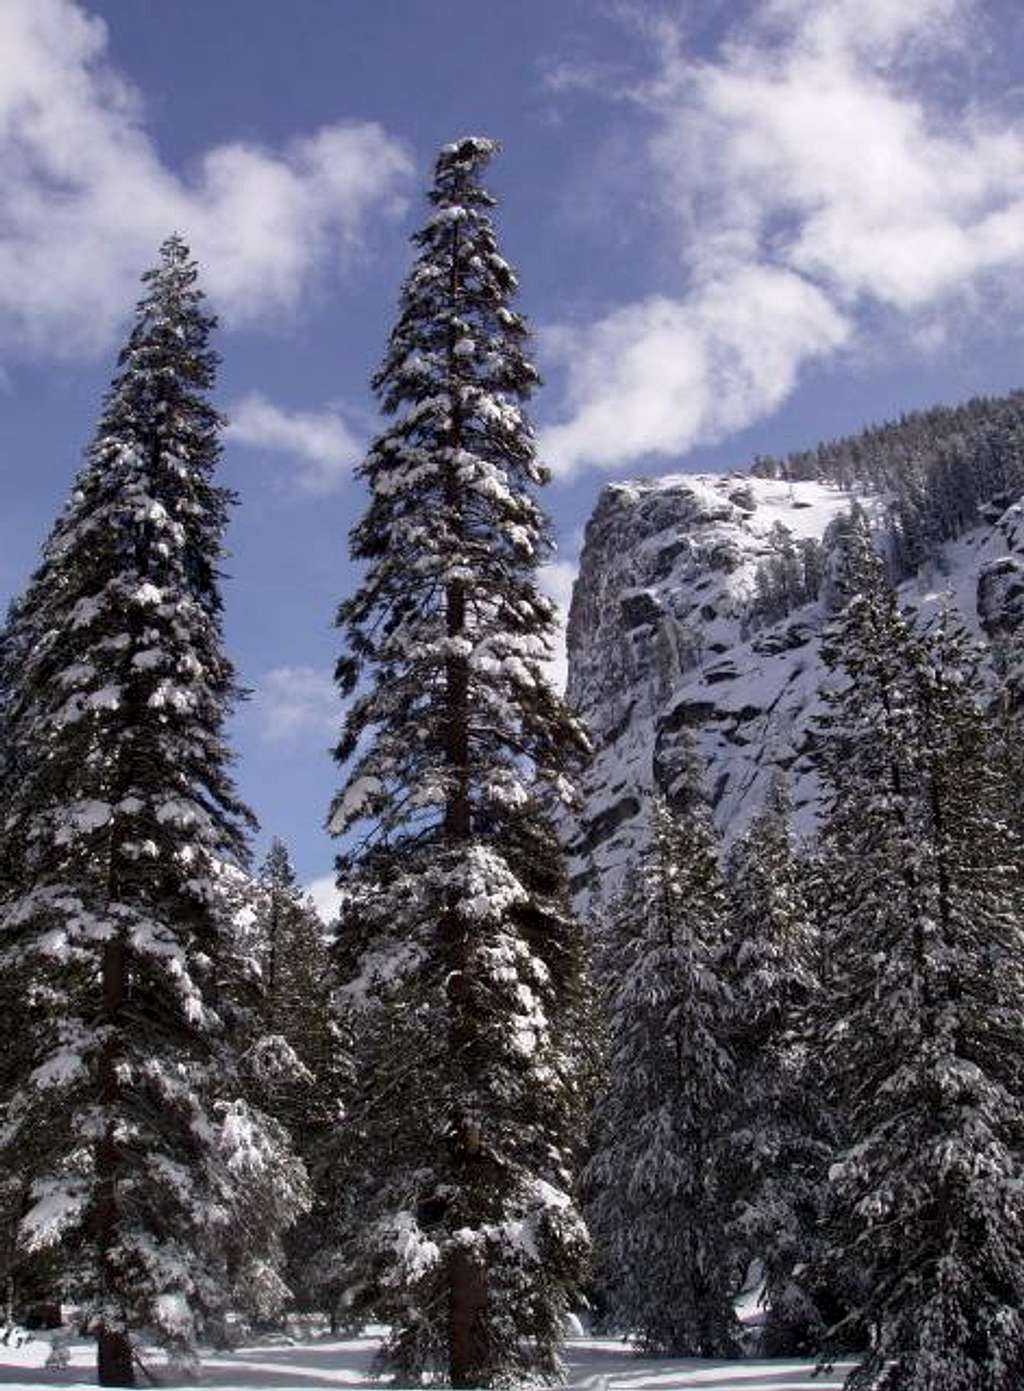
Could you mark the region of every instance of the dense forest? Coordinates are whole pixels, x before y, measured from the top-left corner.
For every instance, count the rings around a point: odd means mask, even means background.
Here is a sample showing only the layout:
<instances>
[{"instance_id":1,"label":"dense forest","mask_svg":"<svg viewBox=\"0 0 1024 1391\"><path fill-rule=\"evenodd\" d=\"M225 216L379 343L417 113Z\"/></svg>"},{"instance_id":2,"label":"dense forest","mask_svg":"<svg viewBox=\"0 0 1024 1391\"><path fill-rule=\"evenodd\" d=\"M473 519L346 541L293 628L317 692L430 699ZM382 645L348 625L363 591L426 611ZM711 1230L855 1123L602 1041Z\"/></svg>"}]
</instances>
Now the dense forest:
<instances>
[{"instance_id":1,"label":"dense forest","mask_svg":"<svg viewBox=\"0 0 1024 1391\"><path fill-rule=\"evenodd\" d=\"M897 584L928 564L941 564L943 546L983 520L994 520L1024 493L1024 391L997 398L977 398L957 407L938 407L905 415L900 420L778 459L763 456L756 458L749 471L759 477L827 482L854 495L861 493L872 499L876 513L876 544L886 559L891 580ZM774 554L759 567L754 623L772 622L819 595L828 569L826 554L831 537L795 539L783 534L774 537Z\"/></svg>"}]
</instances>

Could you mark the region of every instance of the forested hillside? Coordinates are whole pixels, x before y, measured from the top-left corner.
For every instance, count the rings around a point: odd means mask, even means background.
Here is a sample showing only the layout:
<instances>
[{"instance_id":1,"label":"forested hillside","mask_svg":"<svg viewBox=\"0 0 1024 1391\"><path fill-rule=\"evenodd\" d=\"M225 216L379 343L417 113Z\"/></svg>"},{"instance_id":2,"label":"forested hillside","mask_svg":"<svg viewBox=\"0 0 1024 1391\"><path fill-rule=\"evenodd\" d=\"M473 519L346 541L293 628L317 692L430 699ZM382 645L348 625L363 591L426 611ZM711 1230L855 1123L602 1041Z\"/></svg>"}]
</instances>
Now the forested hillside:
<instances>
[{"instance_id":1,"label":"forested hillside","mask_svg":"<svg viewBox=\"0 0 1024 1391\"><path fill-rule=\"evenodd\" d=\"M846 491L865 491L885 499L891 539L891 558L897 578L903 579L929 558L934 558L942 542L956 538L993 508L1002 511L1024 491L1024 392L1018 391L1001 398L978 397L958 406L939 406L901 416L899 420L869 427L859 433L778 458L759 456L749 469L756 477L831 483Z\"/></svg>"}]
</instances>

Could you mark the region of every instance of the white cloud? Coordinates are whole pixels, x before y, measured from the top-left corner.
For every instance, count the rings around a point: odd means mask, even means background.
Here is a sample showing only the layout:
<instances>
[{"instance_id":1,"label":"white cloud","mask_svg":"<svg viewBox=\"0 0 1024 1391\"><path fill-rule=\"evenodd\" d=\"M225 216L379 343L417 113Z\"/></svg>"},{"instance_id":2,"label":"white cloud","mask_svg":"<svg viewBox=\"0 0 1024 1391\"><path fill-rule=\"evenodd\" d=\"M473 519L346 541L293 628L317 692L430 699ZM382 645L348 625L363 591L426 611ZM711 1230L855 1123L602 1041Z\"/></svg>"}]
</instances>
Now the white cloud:
<instances>
[{"instance_id":1,"label":"white cloud","mask_svg":"<svg viewBox=\"0 0 1024 1391\"><path fill-rule=\"evenodd\" d=\"M628 305L581 329L557 326L546 333L546 351L567 366L567 418L541 434L543 454L562 475L586 466L617 468L651 455L677 455L696 444L717 441L774 410L793 389L802 370L855 342L864 312L881 309L904 324L908 346L937 343L943 316L1005 289L1024 267L1024 126L965 98L950 108L951 56L965 50L971 9L959 0L869 0L765 0L745 29L728 37L711 62L686 58L677 30L660 25L660 66L655 80L629 93L653 114L655 131L643 149L646 188L658 189L679 253L681 291ZM949 68L938 100L931 66L944 58Z\"/></svg>"},{"instance_id":2,"label":"white cloud","mask_svg":"<svg viewBox=\"0 0 1024 1391\"><path fill-rule=\"evenodd\" d=\"M299 460L298 484L302 490L317 495L328 493L339 486L363 451L361 442L338 413L333 411L289 412L277 406L258 393L252 393L236 403L229 413L227 439L249 447L292 455Z\"/></svg>"},{"instance_id":3,"label":"white cloud","mask_svg":"<svg viewBox=\"0 0 1024 1391\"><path fill-rule=\"evenodd\" d=\"M319 669L302 665L277 667L264 674L254 700L261 718L263 737L270 742L280 742L310 734L324 738L336 735L340 729L341 713L340 697L329 674Z\"/></svg>"},{"instance_id":4,"label":"white cloud","mask_svg":"<svg viewBox=\"0 0 1024 1391\"><path fill-rule=\"evenodd\" d=\"M316 878L306 886L306 891L324 924L330 926L336 918L343 902L343 897L339 891L333 873Z\"/></svg>"},{"instance_id":5,"label":"white cloud","mask_svg":"<svg viewBox=\"0 0 1024 1391\"><path fill-rule=\"evenodd\" d=\"M558 346L568 361L570 420L541 432L541 455L563 476L586 464L615 470L650 453L679 454L698 442L720 439L777 407L793 389L801 362L810 356L825 355L844 344L851 329L845 317L819 290L798 276L779 269L749 265L737 268L730 277L713 281L684 302L658 296L619 310L591 327L562 336Z\"/></svg>"},{"instance_id":6,"label":"white cloud","mask_svg":"<svg viewBox=\"0 0 1024 1391\"><path fill-rule=\"evenodd\" d=\"M578 570L578 561L558 560L547 563L540 567L537 573L538 586L543 593L555 602L559 609L560 621L556 639L556 654L549 667L548 675L558 691L565 691L568 671L566 647L566 628L574 583Z\"/></svg>"},{"instance_id":7,"label":"white cloud","mask_svg":"<svg viewBox=\"0 0 1024 1391\"><path fill-rule=\"evenodd\" d=\"M106 350L138 291L138 274L154 261L157 246L172 230L182 233L203 265L203 284L229 324L247 321L294 306L316 277L345 263L362 246L369 218L397 211L412 166L405 148L372 123L327 126L276 151L240 142L209 148L184 176L164 164L145 128L141 95L106 59L107 26L72 0L4 0L0 7L0 177L5 195L0 227L0 314L8 347L48 357Z\"/></svg>"}]
</instances>

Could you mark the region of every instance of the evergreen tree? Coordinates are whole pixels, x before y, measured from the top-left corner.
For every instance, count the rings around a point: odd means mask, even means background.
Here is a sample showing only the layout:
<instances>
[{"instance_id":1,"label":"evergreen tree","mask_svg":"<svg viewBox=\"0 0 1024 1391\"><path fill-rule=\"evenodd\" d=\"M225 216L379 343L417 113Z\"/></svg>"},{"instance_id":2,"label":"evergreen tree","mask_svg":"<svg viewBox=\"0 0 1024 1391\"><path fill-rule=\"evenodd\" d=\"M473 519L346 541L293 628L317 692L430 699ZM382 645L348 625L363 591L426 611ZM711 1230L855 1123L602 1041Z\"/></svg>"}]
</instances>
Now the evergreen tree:
<instances>
[{"instance_id":1,"label":"evergreen tree","mask_svg":"<svg viewBox=\"0 0 1024 1391\"><path fill-rule=\"evenodd\" d=\"M383 1359L404 1378L441 1371L457 1386L490 1386L518 1375L555 1373L563 1319L582 1271L587 1240L571 1194L577 1101L574 1075L580 968L579 934L566 913L564 876L543 789L568 796L567 775L585 747L585 737L547 680L543 664L552 652L554 608L536 589L536 569L550 549L547 527L532 490L546 480L522 406L538 380L524 353L527 326L508 305L517 281L498 250L490 212L495 201L478 180L496 146L471 137L443 147L436 165L430 218L413 239L418 251L375 389L391 422L359 469L371 492L370 508L352 532L352 555L368 564L364 583L338 611L347 646L337 674L350 704L337 758L353 765L331 813L336 834L362 823L338 950L351 980L344 997L357 1012L357 1088L349 1109L353 1175L373 1174L352 1255L356 1301L392 1324Z\"/></svg>"},{"instance_id":2,"label":"evergreen tree","mask_svg":"<svg viewBox=\"0 0 1024 1391\"><path fill-rule=\"evenodd\" d=\"M274 1063L269 1058L265 1068L273 1112L292 1130L336 1119L336 1105L328 1095L337 1096L338 1084L327 1084L343 1066L332 1010L328 944L325 931L315 908L298 883L286 846L277 838L272 843L249 896L250 920L245 930L246 946L255 959L260 1000L259 1047L269 1053L276 1046L283 1060L276 1082L272 1074Z\"/></svg>"},{"instance_id":3,"label":"evergreen tree","mask_svg":"<svg viewBox=\"0 0 1024 1391\"><path fill-rule=\"evenodd\" d=\"M216 364L194 266L182 241L172 236L144 280L145 292L84 465L46 544L42 563L12 615L2 651L18 655L17 671L5 663L3 725L16 776L4 778L0 860L8 868L0 926L3 970L26 982L26 1002L35 1022L7 1111L3 1161L29 1170L31 1205L21 1220L21 1243L28 1250L64 1241L65 1265L97 1342L100 1384L133 1384L133 1334L144 1329L187 1358L202 1314L223 1299L219 1238L253 1170L274 1162L275 1148L252 1112L234 1097L224 990L235 949L219 881L222 862L244 863L248 816L232 788L222 727L238 691L233 670L223 653L217 568L231 495L213 482L221 421L208 399Z\"/></svg>"},{"instance_id":4,"label":"evergreen tree","mask_svg":"<svg viewBox=\"0 0 1024 1391\"><path fill-rule=\"evenodd\" d=\"M820 543L812 538L796 539L783 523L775 522L766 539L773 550L766 560L759 562L755 572L755 590L754 617L763 622L773 623L783 618L794 609L812 601L818 597L822 576L822 552Z\"/></svg>"},{"instance_id":5,"label":"evergreen tree","mask_svg":"<svg viewBox=\"0 0 1024 1391\"><path fill-rule=\"evenodd\" d=\"M593 1152L586 1175L592 1196L589 1214L609 1305L608 1322L635 1339L641 1351L651 1355L721 1357L735 1352L734 1274L727 1228L730 1214L725 1141L734 1069L727 1038L731 1001L720 971L725 906L713 827L706 809L697 801L683 816L655 803L651 847L627 877L624 891L611 909L597 948L597 973L608 1035L607 1076L595 1110Z\"/></svg>"},{"instance_id":6,"label":"evergreen tree","mask_svg":"<svg viewBox=\"0 0 1024 1391\"><path fill-rule=\"evenodd\" d=\"M1024 844L1024 703L1019 671L998 674L995 695L990 707L992 757L1003 774L1006 802L1003 814L1017 843Z\"/></svg>"},{"instance_id":7,"label":"evergreen tree","mask_svg":"<svg viewBox=\"0 0 1024 1391\"><path fill-rule=\"evenodd\" d=\"M825 1061L848 1111L850 1142L832 1169L835 1207L830 1224L828 1261L834 1271L857 1266L871 1270L862 1303L831 1335L838 1349L851 1322L872 1327L872 1345L846 1384L890 1391L990 1391L1018 1384L1024 1365L1024 1226L1019 1201L1024 1133L1024 1039L1019 1008L1024 979L1020 848L1006 819L1005 775L993 752L976 657L964 635L946 621L921 634L901 611L865 532L850 547L849 601L838 619L828 656L837 678L821 728L820 767L828 799L822 842L833 886L834 921L830 937L832 1017L821 1032Z\"/></svg>"},{"instance_id":8,"label":"evergreen tree","mask_svg":"<svg viewBox=\"0 0 1024 1391\"><path fill-rule=\"evenodd\" d=\"M26 1317L26 1302L36 1293L34 1274L41 1260L19 1248L17 1237L20 1218L27 1205L30 1165L25 1155L12 1155L0 1171L0 1283L7 1321ZM20 1079L32 1065L33 1039L38 1023L34 1012L24 1007L29 995L29 974L24 965L12 965L0 973L0 1019L5 1020L5 1037L0 1053L0 1127L7 1125L8 1109ZM18 674L24 654L24 641L18 635L18 607L12 604L5 629L0 630L0 829L8 822L10 800L18 782L16 749L14 740L13 711ZM0 905L12 900L24 863L23 851L7 841L0 852Z\"/></svg>"},{"instance_id":9,"label":"evergreen tree","mask_svg":"<svg viewBox=\"0 0 1024 1391\"><path fill-rule=\"evenodd\" d=\"M285 845L275 838L249 896L250 921L246 931L247 945L258 967L257 1033L248 1052L247 1069L253 1085L253 1098L283 1127L306 1166L312 1185L310 1210L280 1236L275 1249L254 1260L250 1249L250 1273L239 1272L256 1298L250 1301L252 1316L265 1321L277 1318L287 1302L294 1301L305 1309L330 1309L333 1303L331 1265L335 1244L333 1237L335 1142L342 1111L342 1092L349 1081L348 1054L332 1005L333 982L325 932L317 912L299 886Z\"/></svg>"},{"instance_id":10,"label":"evergreen tree","mask_svg":"<svg viewBox=\"0 0 1024 1391\"><path fill-rule=\"evenodd\" d=\"M8 821L10 800L18 782L18 750L15 738L15 709L19 676L28 645L28 634L19 603L11 603L5 625L0 630L0 828ZM24 856L20 848L5 842L0 860L0 903L12 895L23 868Z\"/></svg>"},{"instance_id":11,"label":"evergreen tree","mask_svg":"<svg viewBox=\"0 0 1024 1391\"><path fill-rule=\"evenodd\" d=\"M807 1006L815 990L817 949L805 891L806 879L790 830L791 804L783 777L773 781L765 806L733 848L728 865L729 978L733 999L730 1036L737 1067L731 1147L736 1178L734 1235L747 1261L759 1260L763 1267L767 1321L759 1350L770 1357L813 1351L823 1327L815 1293L800 1277L809 1268L824 1207L825 1178L834 1137L819 1066L803 1035Z\"/></svg>"},{"instance_id":12,"label":"evergreen tree","mask_svg":"<svg viewBox=\"0 0 1024 1391\"><path fill-rule=\"evenodd\" d=\"M866 512L859 502L854 501L847 512L840 513L829 522L822 537L822 571L820 597L825 614L833 614L848 601L856 564L850 557L855 553L860 553L862 539L868 535L869 524Z\"/></svg>"}]
</instances>

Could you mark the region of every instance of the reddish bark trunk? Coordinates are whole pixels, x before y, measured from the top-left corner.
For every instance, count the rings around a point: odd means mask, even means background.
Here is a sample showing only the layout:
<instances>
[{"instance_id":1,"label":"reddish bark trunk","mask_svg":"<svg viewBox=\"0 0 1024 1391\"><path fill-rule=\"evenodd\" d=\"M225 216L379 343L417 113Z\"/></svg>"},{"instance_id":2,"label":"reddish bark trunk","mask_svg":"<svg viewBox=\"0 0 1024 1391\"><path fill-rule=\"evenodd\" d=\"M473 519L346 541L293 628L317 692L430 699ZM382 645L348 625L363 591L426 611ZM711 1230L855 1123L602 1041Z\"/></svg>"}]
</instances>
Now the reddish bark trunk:
<instances>
[{"instance_id":1,"label":"reddish bark trunk","mask_svg":"<svg viewBox=\"0 0 1024 1391\"><path fill-rule=\"evenodd\" d=\"M118 1240L117 1161L114 1116L118 1095L116 1040L109 1039L100 1062L100 1095L109 1118L105 1133L96 1148L96 1238L101 1289L107 1300L111 1300L118 1281L111 1257ZM97 1331L97 1373L100 1386L135 1386L134 1364L130 1342L126 1332L101 1326ZM127 996L127 963L124 941L116 936L105 945L102 964L103 1007L106 1025L113 1026L124 1006Z\"/></svg>"},{"instance_id":2,"label":"reddish bark trunk","mask_svg":"<svg viewBox=\"0 0 1024 1391\"><path fill-rule=\"evenodd\" d=\"M490 1369L488 1363L486 1339L486 1273L482 1263L463 1247L453 1253L449 1265L449 1288L450 1294L449 1321L450 1358L449 1367L450 1383L453 1388L480 1388L489 1385Z\"/></svg>"},{"instance_id":3,"label":"reddish bark trunk","mask_svg":"<svg viewBox=\"0 0 1024 1391\"><path fill-rule=\"evenodd\" d=\"M134 1387L136 1383L133 1353L126 1332L101 1327L97 1334L97 1377L99 1386Z\"/></svg>"}]
</instances>

